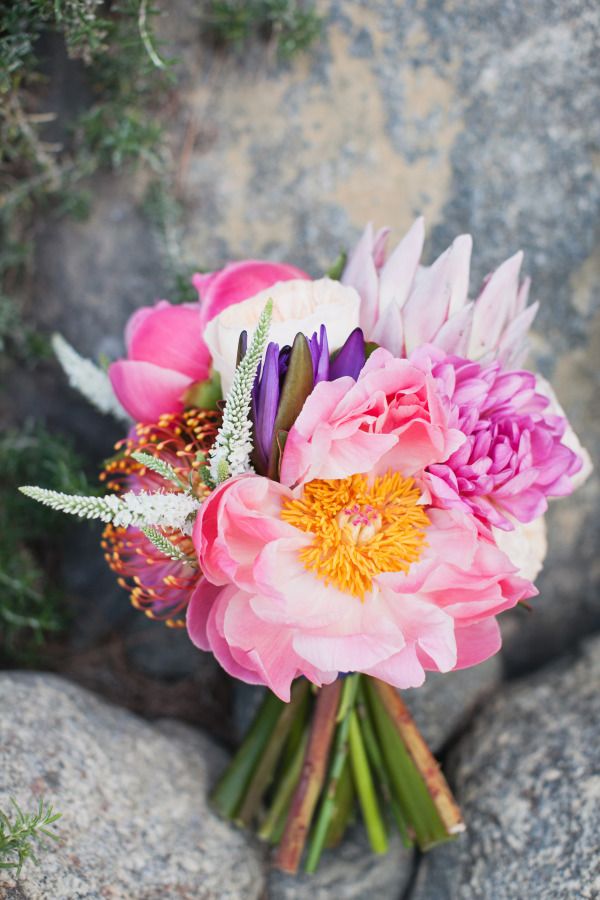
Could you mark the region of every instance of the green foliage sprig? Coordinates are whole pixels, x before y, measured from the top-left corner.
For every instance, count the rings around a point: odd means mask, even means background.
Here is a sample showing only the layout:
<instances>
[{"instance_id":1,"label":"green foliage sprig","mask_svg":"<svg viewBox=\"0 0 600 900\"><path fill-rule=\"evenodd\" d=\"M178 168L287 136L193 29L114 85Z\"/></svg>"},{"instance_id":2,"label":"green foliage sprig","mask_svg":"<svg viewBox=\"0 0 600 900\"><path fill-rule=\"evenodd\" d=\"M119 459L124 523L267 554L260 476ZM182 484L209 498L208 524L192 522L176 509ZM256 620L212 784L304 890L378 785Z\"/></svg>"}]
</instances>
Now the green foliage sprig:
<instances>
[{"instance_id":1,"label":"green foliage sprig","mask_svg":"<svg viewBox=\"0 0 600 900\"><path fill-rule=\"evenodd\" d=\"M14 810L12 820L5 811L0 810L0 869L15 869L18 877L25 862L30 859L37 865L38 861L35 852L35 845L43 849L47 848L44 838L58 840L58 834L49 828L56 823L62 814L55 812L51 805L40 798L37 810L32 813L25 813L12 797L11 802Z\"/></svg>"},{"instance_id":2,"label":"green foliage sprig","mask_svg":"<svg viewBox=\"0 0 600 900\"><path fill-rule=\"evenodd\" d=\"M322 32L323 20L316 12L314 3L304 3L299 0L231 0L210 0L205 19L207 32L218 45L240 47L254 37L275 42L279 59L288 60L306 50L318 39Z\"/></svg>"},{"instance_id":3,"label":"green foliage sprig","mask_svg":"<svg viewBox=\"0 0 600 900\"><path fill-rule=\"evenodd\" d=\"M17 491L17 484L39 478L57 490L88 494L92 490L82 469L81 461L65 439L51 434L41 427L26 423L22 430L9 429L0 438L0 658L31 660L46 634L64 629L67 619L65 604L58 588L56 576L51 573L52 556L62 535L61 529L64 523L43 507L33 504ZM43 545L43 569L36 551Z\"/></svg>"}]
</instances>

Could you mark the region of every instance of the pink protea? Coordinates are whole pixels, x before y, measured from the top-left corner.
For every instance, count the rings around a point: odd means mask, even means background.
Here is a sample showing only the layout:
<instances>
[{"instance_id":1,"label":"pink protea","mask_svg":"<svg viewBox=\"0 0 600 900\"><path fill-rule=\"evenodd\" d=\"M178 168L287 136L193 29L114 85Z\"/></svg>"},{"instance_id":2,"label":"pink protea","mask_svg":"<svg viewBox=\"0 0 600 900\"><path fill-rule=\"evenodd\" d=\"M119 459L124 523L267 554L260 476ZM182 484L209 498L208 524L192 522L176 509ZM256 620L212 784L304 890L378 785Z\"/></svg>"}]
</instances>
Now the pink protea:
<instances>
[{"instance_id":1,"label":"pink protea","mask_svg":"<svg viewBox=\"0 0 600 900\"><path fill-rule=\"evenodd\" d=\"M445 354L436 347L423 347L410 358L412 362L434 375L443 393L449 398L451 406L449 422L465 435L465 441L446 461L430 465L427 470L427 482L437 505L462 508L475 514L485 523L508 530L514 528L514 520L529 523L546 511L548 498L568 495L574 488L572 477L582 468L582 458L564 443L568 423L565 417L552 412L549 398L537 389L536 377L532 372L503 370L498 362L485 365Z\"/></svg>"},{"instance_id":2,"label":"pink protea","mask_svg":"<svg viewBox=\"0 0 600 900\"><path fill-rule=\"evenodd\" d=\"M424 237L424 222L419 218L387 260L385 249L389 229L382 229L375 233L369 224L349 257L341 281L357 289L362 299L361 324L367 338L390 350L396 356L407 356L425 343L434 343L447 352L477 360L497 359L504 365L512 367L519 365L526 349L526 334L536 314L538 304L527 307L529 280L519 283L522 253L518 253L507 260L486 279L476 301L468 301L470 260L472 241L470 235L462 235L429 267L420 266Z\"/></svg>"},{"instance_id":3,"label":"pink protea","mask_svg":"<svg viewBox=\"0 0 600 900\"><path fill-rule=\"evenodd\" d=\"M104 530L102 544L108 564L119 577L119 584L129 592L132 605L146 614L149 618L164 621L169 627L184 627L185 611L192 593L202 575L196 564L193 544L189 537L174 529L162 529L165 535L190 561L172 561L159 551L139 528L125 528L108 525ZM161 416L158 422L148 425L136 424L129 437L116 444L117 455L107 462L101 478L109 488L119 493L127 491L177 491L178 488L135 460L131 454L140 451L158 457L172 466L185 483L192 483L197 494L202 497L207 491L199 476L199 453L206 453L212 445L220 422L219 413L197 410Z\"/></svg>"},{"instance_id":4,"label":"pink protea","mask_svg":"<svg viewBox=\"0 0 600 900\"><path fill-rule=\"evenodd\" d=\"M530 583L515 575L515 568L475 518L461 510L428 509L421 503L421 491L414 479L392 472L381 476L357 475L342 479L314 480L295 490L260 476L246 475L228 481L207 498L192 535L205 577L198 584L188 607L187 626L192 641L200 648L212 652L227 672L244 681L266 685L287 702L292 681L301 674L319 686L333 681L341 672L364 672L402 688L421 685L427 670L447 671L476 664L499 650L500 635L494 616L537 592Z\"/></svg>"}]
</instances>

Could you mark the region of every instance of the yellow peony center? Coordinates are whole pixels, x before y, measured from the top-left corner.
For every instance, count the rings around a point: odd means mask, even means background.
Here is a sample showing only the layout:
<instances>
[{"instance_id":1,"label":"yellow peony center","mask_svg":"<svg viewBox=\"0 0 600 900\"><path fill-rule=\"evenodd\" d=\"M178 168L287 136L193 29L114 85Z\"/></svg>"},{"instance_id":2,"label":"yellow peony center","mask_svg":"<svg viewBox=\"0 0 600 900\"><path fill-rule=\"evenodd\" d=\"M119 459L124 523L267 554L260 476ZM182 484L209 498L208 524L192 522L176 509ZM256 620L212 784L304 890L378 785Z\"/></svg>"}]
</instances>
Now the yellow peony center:
<instances>
[{"instance_id":1,"label":"yellow peony center","mask_svg":"<svg viewBox=\"0 0 600 900\"><path fill-rule=\"evenodd\" d=\"M371 588L374 576L386 572L406 572L412 563L418 560L425 545L425 530L429 522L423 506L419 505L420 491L412 478L405 478L397 473L388 473L371 481L367 475L356 475L337 480L315 480L305 485L301 498L284 502L281 518L300 530L314 535L314 541L299 553L305 567L327 583L362 599Z\"/></svg>"}]
</instances>

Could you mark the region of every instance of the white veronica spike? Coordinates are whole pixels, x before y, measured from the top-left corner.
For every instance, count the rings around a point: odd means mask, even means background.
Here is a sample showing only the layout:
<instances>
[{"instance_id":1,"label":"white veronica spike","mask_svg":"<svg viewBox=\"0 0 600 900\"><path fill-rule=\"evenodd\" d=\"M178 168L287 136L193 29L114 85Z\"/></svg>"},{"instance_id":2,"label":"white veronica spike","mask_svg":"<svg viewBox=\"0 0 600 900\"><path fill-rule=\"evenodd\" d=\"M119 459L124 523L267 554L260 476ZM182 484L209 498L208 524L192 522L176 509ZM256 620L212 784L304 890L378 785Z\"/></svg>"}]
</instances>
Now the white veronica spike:
<instances>
[{"instance_id":1,"label":"white veronica spike","mask_svg":"<svg viewBox=\"0 0 600 900\"><path fill-rule=\"evenodd\" d=\"M83 357L66 341L62 335L55 333L52 337L51 341L54 352L63 370L67 376L70 385L81 394L102 413L109 414L121 421L130 422L130 418L115 396L110 380L106 372L90 360Z\"/></svg>"}]
</instances>

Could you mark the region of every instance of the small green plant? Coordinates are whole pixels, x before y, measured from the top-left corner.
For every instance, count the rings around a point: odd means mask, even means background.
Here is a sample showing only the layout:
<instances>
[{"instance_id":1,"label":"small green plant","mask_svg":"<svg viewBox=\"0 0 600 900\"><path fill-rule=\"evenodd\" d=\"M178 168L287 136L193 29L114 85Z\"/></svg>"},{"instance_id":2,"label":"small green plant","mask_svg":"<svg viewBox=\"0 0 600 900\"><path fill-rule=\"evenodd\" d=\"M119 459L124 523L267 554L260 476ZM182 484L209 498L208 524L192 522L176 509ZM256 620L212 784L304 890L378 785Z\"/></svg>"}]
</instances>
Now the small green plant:
<instances>
[{"instance_id":1,"label":"small green plant","mask_svg":"<svg viewBox=\"0 0 600 900\"><path fill-rule=\"evenodd\" d=\"M210 0L205 18L207 33L217 45L240 47L253 38L274 42L280 59L287 60L306 50L318 39L322 32L323 20L317 13L313 3L304 3L299 0L251 0L247 3L242 0Z\"/></svg>"},{"instance_id":2,"label":"small green plant","mask_svg":"<svg viewBox=\"0 0 600 900\"><path fill-rule=\"evenodd\" d=\"M57 833L50 829L61 817L61 813L57 813L50 804L41 799L36 812L26 814L12 797L10 803L13 808L12 818L5 812L0 809L0 869L16 869L17 878L25 862L30 859L38 865L38 860L34 851L35 845L42 849L48 849L43 838L49 838L55 841L59 839Z\"/></svg>"},{"instance_id":3,"label":"small green plant","mask_svg":"<svg viewBox=\"0 0 600 900\"><path fill-rule=\"evenodd\" d=\"M48 433L43 427L26 423L22 430L13 429L3 433L0 442L0 659L30 661L35 658L36 650L48 634L62 630L67 620L65 605L60 591L53 561L61 536L60 527L42 507L33 508L16 489L25 480L39 479L61 491L87 493L92 491L82 470L81 462L65 439Z\"/></svg>"}]
</instances>

